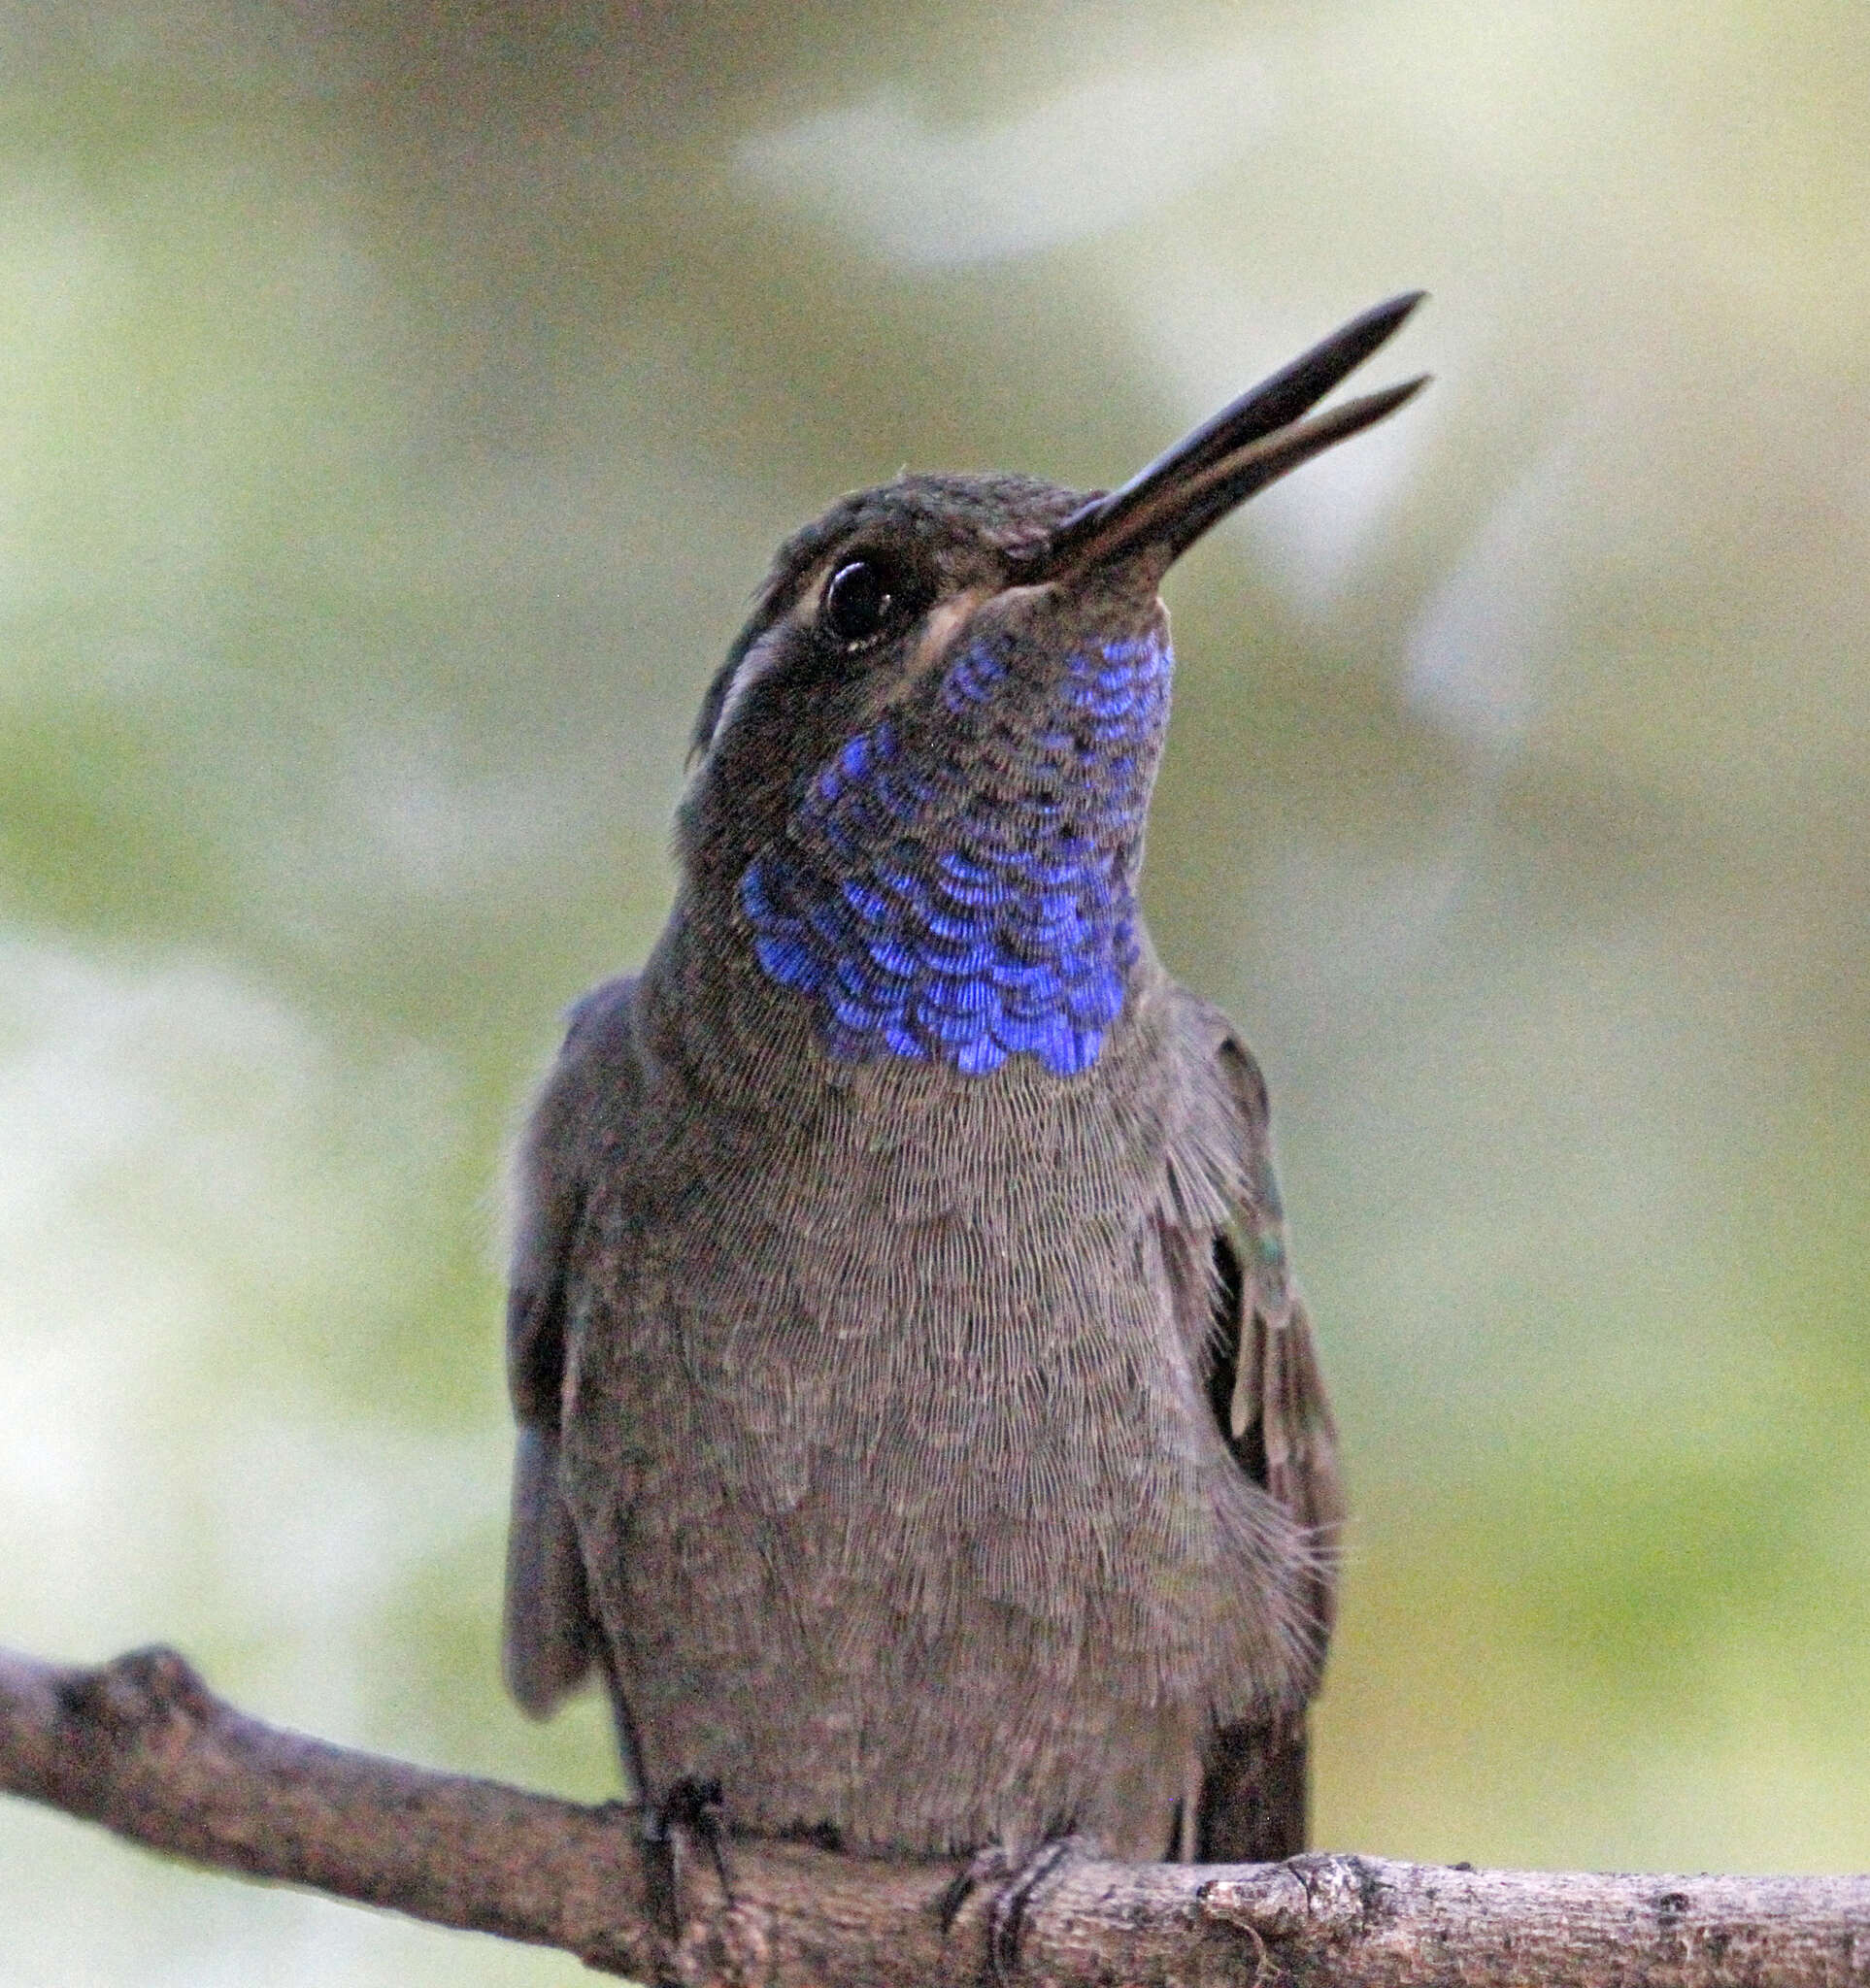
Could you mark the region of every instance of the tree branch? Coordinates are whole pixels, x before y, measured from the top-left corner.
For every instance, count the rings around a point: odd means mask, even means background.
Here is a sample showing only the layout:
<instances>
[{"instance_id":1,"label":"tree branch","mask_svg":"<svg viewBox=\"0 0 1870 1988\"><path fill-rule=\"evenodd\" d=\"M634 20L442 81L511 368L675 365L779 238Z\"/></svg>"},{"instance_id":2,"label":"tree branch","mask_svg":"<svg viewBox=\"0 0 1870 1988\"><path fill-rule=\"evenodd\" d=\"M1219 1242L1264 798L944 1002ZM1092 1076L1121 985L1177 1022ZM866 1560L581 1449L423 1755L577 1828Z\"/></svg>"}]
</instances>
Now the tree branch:
<instances>
[{"instance_id":1,"label":"tree branch","mask_svg":"<svg viewBox=\"0 0 1870 1988\"><path fill-rule=\"evenodd\" d=\"M707 1855L677 1854L680 1941L669 1944L650 1909L650 1877L631 1808L591 1807L328 1745L248 1718L213 1696L180 1655L150 1648L95 1669L58 1668L0 1651L0 1787L94 1821L140 1843L218 1869L299 1884L438 1923L561 1948L600 1970L694 1984L857 1984L908 1988L986 1978L985 1897L972 1898L945 1935L940 1907L952 1868L853 1859L802 1846L736 1841L728 1845L729 1903ZM1022 1918L1016 1975L1034 1988L1300 1982L1327 1988L1402 1988L1402 1984L1601 1988L1812 1988L1870 1980L1870 1879L1606 1876L1440 1869L1343 1855L1311 1855L1269 1867L1126 1866L1070 1859L1039 1890Z\"/></svg>"}]
</instances>

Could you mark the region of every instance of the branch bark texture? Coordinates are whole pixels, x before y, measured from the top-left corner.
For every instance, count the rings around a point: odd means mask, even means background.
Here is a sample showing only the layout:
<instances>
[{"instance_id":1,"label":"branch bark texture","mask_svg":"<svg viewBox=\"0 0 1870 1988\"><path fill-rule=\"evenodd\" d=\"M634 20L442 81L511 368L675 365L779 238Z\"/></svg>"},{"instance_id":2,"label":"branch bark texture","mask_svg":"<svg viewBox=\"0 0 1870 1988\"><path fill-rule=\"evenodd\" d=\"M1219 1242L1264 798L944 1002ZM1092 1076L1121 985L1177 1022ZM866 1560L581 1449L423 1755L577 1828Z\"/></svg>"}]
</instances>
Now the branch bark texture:
<instances>
[{"instance_id":1,"label":"branch bark texture","mask_svg":"<svg viewBox=\"0 0 1870 1988\"><path fill-rule=\"evenodd\" d=\"M676 1850L677 1938L664 1937L632 1810L618 1804L591 1807L324 1744L247 1717L216 1698L176 1652L150 1648L98 1668L60 1668L0 1651L0 1788L99 1823L131 1840L217 1869L304 1886L446 1925L565 1949L594 1968L638 1978L740 1988L928 1988L987 1980L989 1895L981 1891L944 1927L950 1867L859 1860L802 1846L736 1841L726 1847L729 1899L707 1854ZM1346 1988L1461 1983L1461 1988L1831 1988L1870 1981L1870 1878L1663 1877L1471 1871L1320 1853L1267 1867L1126 1866L1068 1858L1028 1899L1003 1977L1031 1988L1192 1988L1220 1983Z\"/></svg>"}]
</instances>

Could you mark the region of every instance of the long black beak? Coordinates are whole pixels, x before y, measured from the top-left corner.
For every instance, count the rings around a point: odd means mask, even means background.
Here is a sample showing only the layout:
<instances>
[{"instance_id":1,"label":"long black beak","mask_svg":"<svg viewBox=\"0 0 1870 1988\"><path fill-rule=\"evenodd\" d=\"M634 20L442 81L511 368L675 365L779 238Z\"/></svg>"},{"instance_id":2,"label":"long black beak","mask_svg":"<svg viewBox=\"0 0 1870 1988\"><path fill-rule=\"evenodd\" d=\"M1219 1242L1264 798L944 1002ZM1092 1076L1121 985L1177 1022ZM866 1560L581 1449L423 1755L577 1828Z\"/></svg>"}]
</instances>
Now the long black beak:
<instances>
[{"instance_id":1,"label":"long black beak","mask_svg":"<svg viewBox=\"0 0 1870 1988\"><path fill-rule=\"evenodd\" d=\"M1085 503L1015 566L1020 583L1063 580L1149 553L1157 576L1209 529L1250 497L1316 454L1390 414L1427 383L1427 375L1302 418L1327 393L1391 336L1422 299L1420 291L1395 297L1353 319L1286 368L1248 391L1119 487Z\"/></svg>"}]
</instances>

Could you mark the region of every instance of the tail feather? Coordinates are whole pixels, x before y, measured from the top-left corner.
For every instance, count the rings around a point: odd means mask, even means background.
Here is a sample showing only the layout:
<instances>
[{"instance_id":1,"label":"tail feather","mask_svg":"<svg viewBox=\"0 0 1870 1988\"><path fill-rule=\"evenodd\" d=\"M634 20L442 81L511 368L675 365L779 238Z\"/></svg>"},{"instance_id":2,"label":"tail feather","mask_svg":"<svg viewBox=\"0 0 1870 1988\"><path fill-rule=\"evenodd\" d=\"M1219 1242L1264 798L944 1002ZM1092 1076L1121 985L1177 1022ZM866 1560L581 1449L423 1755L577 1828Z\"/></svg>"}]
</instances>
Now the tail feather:
<instances>
[{"instance_id":1,"label":"tail feather","mask_svg":"<svg viewBox=\"0 0 1870 1988\"><path fill-rule=\"evenodd\" d=\"M537 1427L520 1425L516 1453L507 1567L502 1668L510 1693L529 1715L544 1718L587 1677L597 1653L596 1630L591 1618L583 1565L573 1522L557 1484L557 1439Z\"/></svg>"}]
</instances>

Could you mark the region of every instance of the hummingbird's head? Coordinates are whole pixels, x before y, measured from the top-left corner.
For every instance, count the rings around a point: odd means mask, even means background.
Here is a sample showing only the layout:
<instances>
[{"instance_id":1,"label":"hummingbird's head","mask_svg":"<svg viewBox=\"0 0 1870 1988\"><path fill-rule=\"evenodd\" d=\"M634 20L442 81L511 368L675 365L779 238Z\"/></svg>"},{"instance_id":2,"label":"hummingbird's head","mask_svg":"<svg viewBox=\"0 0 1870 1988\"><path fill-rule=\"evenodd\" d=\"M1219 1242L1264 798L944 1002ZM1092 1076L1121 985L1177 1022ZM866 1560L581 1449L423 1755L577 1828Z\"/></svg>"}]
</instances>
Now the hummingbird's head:
<instances>
[{"instance_id":1,"label":"hummingbird's head","mask_svg":"<svg viewBox=\"0 0 1870 1988\"><path fill-rule=\"evenodd\" d=\"M1119 1015L1142 950L1135 893L1147 807L1167 720L1172 656L1158 584L1177 556L1245 499L1301 462L1392 412L1424 383L1419 380L1305 418L1316 403L1396 329L1419 298L1379 306L1224 410L1116 491L1087 496L1020 477L913 477L846 498L782 547L754 612L709 689L694 735L694 773L679 820L689 892L726 912L727 944L747 951L766 979L815 1004L820 1043L832 1056L902 1055L983 1076L1022 1052L1062 1077L1088 1070Z\"/></svg>"}]
</instances>

